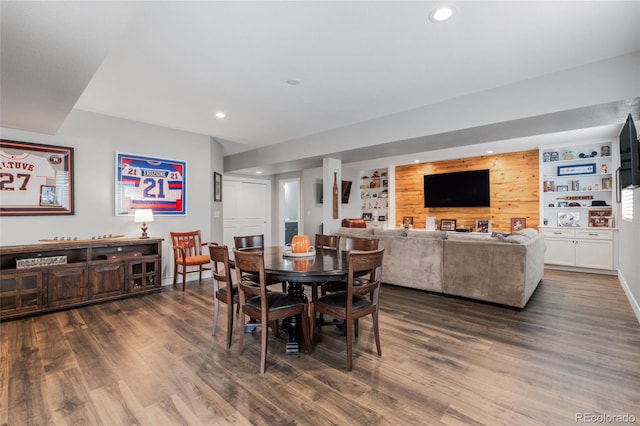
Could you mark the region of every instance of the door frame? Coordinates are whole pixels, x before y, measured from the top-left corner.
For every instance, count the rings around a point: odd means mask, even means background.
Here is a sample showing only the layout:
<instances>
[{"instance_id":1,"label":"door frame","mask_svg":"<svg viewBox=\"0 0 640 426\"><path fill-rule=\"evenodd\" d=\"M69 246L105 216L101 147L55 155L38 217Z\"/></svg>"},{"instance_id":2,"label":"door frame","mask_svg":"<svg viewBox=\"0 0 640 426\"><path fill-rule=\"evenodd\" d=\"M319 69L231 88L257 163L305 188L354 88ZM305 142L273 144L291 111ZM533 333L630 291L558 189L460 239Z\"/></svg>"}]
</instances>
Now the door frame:
<instances>
[{"instance_id":1,"label":"door frame","mask_svg":"<svg viewBox=\"0 0 640 426\"><path fill-rule=\"evenodd\" d=\"M301 181L299 177L294 178L289 178L278 180L278 190L279 188L278 197L279 201L278 218L278 244L283 247L285 243L285 205L284 186L286 183L297 182L298 186L298 203L297 207L298 219L298 233L302 233L299 230L303 229L302 216L302 208L301 204L302 200Z\"/></svg>"},{"instance_id":2,"label":"door frame","mask_svg":"<svg viewBox=\"0 0 640 426\"><path fill-rule=\"evenodd\" d=\"M225 181L233 182L258 184L262 184L266 185L266 191L267 205L265 206L266 212L266 218L267 224L264 236L266 246L273 245L272 240L273 225L272 222L272 181L269 179L259 179L238 175L223 175L223 186ZM224 233L224 214L223 216L223 235ZM224 197L223 202L224 204Z\"/></svg>"}]
</instances>

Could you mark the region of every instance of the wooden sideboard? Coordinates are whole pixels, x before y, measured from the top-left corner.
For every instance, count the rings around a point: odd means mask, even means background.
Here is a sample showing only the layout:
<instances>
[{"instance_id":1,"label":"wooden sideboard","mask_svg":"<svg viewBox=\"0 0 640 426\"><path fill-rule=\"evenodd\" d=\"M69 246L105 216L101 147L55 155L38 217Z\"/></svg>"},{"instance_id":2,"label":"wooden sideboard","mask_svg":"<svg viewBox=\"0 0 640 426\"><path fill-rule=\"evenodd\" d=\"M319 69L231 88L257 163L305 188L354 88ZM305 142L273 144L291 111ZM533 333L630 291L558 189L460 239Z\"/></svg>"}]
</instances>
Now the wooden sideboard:
<instances>
[{"instance_id":1,"label":"wooden sideboard","mask_svg":"<svg viewBox=\"0 0 640 426\"><path fill-rule=\"evenodd\" d=\"M114 238L79 242L75 241L62 241L29 245L0 247L0 319L12 318L141 294L161 291L161 238L140 239L126 238Z\"/></svg>"}]
</instances>

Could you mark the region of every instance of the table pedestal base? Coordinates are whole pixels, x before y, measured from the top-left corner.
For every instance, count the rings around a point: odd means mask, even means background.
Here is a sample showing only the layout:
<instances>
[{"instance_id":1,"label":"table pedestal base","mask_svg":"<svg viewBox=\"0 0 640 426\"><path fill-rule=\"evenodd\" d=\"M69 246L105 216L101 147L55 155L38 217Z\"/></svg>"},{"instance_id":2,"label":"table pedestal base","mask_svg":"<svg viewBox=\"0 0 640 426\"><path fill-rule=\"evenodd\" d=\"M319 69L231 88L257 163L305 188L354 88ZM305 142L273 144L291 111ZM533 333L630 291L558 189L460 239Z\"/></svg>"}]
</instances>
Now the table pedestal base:
<instances>
[{"instance_id":1,"label":"table pedestal base","mask_svg":"<svg viewBox=\"0 0 640 426\"><path fill-rule=\"evenodd\" d=\"M282 324L282 328L286 331L288 340L286 346L286 355L295 355L299 354L299 343L302 330L302 319L300 315L284 318ZM296 297L305 301L307 301L306 295L304 293L304 286L302 283L292 282L288 282L287 293L292 296Z\"/></svg>"}]
</instances>

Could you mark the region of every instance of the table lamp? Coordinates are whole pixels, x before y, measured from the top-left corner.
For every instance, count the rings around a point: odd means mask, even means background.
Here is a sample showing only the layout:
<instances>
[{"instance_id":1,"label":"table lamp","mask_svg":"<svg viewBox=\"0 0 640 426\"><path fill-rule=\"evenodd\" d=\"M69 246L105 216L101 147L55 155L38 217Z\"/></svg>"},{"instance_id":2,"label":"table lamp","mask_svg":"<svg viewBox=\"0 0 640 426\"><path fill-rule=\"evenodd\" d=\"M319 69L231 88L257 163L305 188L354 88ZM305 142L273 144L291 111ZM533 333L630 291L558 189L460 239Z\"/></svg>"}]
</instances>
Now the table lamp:
<instances>
[{"instance_id":1,"label":"table lamp","mask_svg":"<svg viewBox=\"0 0 640 426\"><path fill-rule=\"evenodd\" d=\"M147 229L146 222L153 222L153 214L152 209L136 209L134 216L134 222L139 223L143 223L141 228L142 232L141 239L146 239L150 237L147 234Z\"/></svg>"}]
</instances>

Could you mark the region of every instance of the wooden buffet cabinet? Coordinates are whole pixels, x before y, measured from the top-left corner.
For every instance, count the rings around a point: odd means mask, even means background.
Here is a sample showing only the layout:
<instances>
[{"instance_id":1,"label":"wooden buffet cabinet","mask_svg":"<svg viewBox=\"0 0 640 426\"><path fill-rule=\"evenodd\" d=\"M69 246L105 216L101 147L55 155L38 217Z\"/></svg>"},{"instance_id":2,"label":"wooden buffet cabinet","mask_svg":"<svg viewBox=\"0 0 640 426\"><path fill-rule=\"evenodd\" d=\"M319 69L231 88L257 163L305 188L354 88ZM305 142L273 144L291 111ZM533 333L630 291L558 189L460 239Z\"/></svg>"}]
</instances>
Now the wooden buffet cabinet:
<instances>
[{"instance_id":1,"label":"wooden buffet cabinet","mask_svg":"<svg viewBox=\"0 0 640 426\"><path fill-rule=\"evenodd\" d=\"M140 239L126 238L114 238L81 242L73 241L65 241L28 245L0 247L0 319L6 319L147 293L161 291L161 238ZM18 263L33 264L29 266L18 267Z\"/></svg>"}]
</instances>

